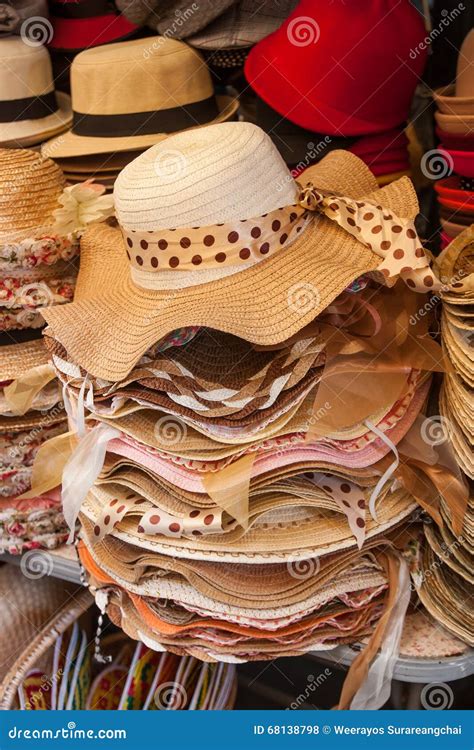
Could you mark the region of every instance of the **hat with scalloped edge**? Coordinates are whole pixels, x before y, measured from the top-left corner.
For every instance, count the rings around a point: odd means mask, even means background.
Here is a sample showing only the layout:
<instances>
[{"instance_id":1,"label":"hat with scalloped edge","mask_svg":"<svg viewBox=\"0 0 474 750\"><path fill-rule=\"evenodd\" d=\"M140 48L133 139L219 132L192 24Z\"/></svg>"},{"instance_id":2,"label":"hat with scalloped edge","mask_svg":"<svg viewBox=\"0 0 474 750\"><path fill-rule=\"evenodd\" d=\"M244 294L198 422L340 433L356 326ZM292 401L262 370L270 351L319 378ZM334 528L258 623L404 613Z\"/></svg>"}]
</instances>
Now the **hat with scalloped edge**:
<instances>
[{"instance_id":1,"label":"hat with scalloped edge","mask_svg":"<svg viewBox=\"0 0 474 750\"><path fill-rule=\"evenodd\" d=\"M222 122L235 117L238 107L237 100L225 95L215 95L210 73L198 52L182 42L164 37L149 37L87 49L75 57L71 67L71 85L73 116L72 128L60 137L43 144L41 153L58 159L117 152L143 150L183 130L198 129L207 124ZM169 164L163 164L160 169L169 169Z\"/></svg>"},{"instance_id":2,"label":"hat with scalloped edge","mask_svg":"<svg viewBox=\"0 0 474 750\"><path fill-rule=\"evenodd\" d=\"M115 208L121 228L103 227L84 233L80 275L81 296L59 313L52 308L45 312L50 334L64 346L73 361L95 376L116 381L126 376L149 346L174 329L199 325L232 333L253 343L270 344L285 340L309 323L358 277L378 269L378 280L393 286L400 274L413 289L437 289L437 283L412 223L419 208L410 179L404 178L380 189L369 169L355 155L336 150L303 174L303 189L295 181L267 134L251 123L237 122L209 126L173 136L142 154L121 171L114 189Z\"/></svg>"},{"instance_id":3,"label":"hat with scalloped edge","mask_svg":"<svg viewBox=\"0 0 474 750\"><path fill-rule=\"evenodd\" d=\"M45 29L47 29L47 23L43 20L48 18L48 5L47 0L10 0L10 2L4 3L0 3L0 37L12 34L21 35L34 41L38 40L38 33L43 34Z\"/></svg>"},{"instance_id":4,"label":"hat with scalloped edge","mask_svg":"<svg viewBox=\"0 0 474 750\"><path fill-rule=\"evenodd\" d=\"M348 3L343 0L302 0L280 28L252 48L246 60L244 70L247 80L256 93L274 109L301 127L330 135L347 136L382 132L406 122L414 92L423 70L427 55L425 50L419 46L425 36L423 20L409 0L361 0L357 3Z\"/></svg>"},{"instance_id":5,"label":"hat with scalloped edge","mask_svg":"<svg viewBox=\"0 0 474 750\"><path fill-rule=\"evenodd\" d=\"M22 37L10 36L4 38L0 37L0 145L22 147L37 144L67 129L72 121L72 113L70 97L66 94L55 90L50 57L47 49L43 45L30 42Z\"/></svg>"}]
</instances>

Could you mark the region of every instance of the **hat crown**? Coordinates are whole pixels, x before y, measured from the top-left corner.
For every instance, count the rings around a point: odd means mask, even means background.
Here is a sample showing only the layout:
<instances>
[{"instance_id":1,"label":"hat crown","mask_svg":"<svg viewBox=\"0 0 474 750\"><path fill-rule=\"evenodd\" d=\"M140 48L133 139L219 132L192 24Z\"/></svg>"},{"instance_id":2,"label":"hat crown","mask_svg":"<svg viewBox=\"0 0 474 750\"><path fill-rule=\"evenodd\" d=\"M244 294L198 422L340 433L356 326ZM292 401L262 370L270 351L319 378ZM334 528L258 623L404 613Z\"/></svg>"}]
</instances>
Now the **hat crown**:
<instances>
[{"instance_id":1,"label":"hat crown","mask_svg":"<svg viewBox=\"0 0 474 750\"><path fill-rule=\"evenodd\" d=\"M474 28L467 35L462 44L457 63L457 70L455 92L456 97L474 97Z\"/></svg>"},{"instance_id":2,"label":"hat crown","mask_svg":"<svg viewBox=\"0 0 474 750\"><path fill-rule=\"evenodd\" d=\"M71 69L71 89L73 109L76 113L92 115L122 115L171 109L207 99L213 95L213 87L210 74L200 55L184 43L163 37L152 37L106 45L84 50L74 59Z\"/></svg>"},{"instance_id":3,"label":"hat crown","mask_svg":"<svg viewBox=\"0 0 474 750\"><path fill-rule=\"evenodd\" d=\"M8 101L42 95L53 91L54 87L51 62L47 49L43 45L34 46L24 42L21 37L8 37L0 40L0 101ZM11 74L13 69L16 75Z\"/></svg>"},{"instance_id":4,"label":"hat crown","mask_svg":"<svg viewBox=\"0 0 474 750\"><path fill-rule=\"evenodd\" d=\"M123 228L135 230L150 230L182 227L205 226L251 218L295 202L298 191L295 181L268 135L256 125L242 122L232 122L213 125L197 130L180 133L149 149L125 167L115 183L114 194L117 217Z\"/></svg>"},{"instance_id":5,"label":"hat crown","mask_svg":"<svg viewBox=\"0 0 474 750\"><path fill-rule=\"evenodd\" d=\"M51 160L33 151L25 149L0 149L0 241L5 241L9 238L19 238L34 234L36 230L40 230L53 224L52 212L58 207L58 199L65 185L65 180L61 169Z\"/></svg>"}]
</instances>

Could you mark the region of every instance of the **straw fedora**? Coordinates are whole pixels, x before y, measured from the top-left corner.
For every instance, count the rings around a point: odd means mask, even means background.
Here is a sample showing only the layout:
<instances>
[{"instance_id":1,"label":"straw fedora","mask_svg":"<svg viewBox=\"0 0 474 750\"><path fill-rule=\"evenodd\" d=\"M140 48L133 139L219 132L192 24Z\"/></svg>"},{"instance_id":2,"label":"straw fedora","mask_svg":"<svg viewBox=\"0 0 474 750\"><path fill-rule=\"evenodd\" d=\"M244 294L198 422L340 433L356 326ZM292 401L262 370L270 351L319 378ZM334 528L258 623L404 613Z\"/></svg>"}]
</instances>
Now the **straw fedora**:
<instances>
[{"instance_id":1,"label":"straw fedora","mask_svg":"<svg viewBox=\"0 0 474 750\"><path fill-rule=\"evenodd\" d=\"M50 4L52 32L49 44L52 50L77 51L125 39L135 33L139 27L124 16L118 13L113 4L105 0L50 0Z\"/></svg>"},{"instance_id":2,"label":"straw fedora","mask_svg":"<svg viewBox=\"0 0 474 750\"><path fill-rule=\"evenodd\" d=\"M71 70L71 85L74 115L72 129L66 134L43 145L41 153L57 158L144 149L166 138L171 133L229 119L235 115L239 103L226 96L215 96L210 74L201 57L184 43L162 37L154 37L103 46L83 51L74 59Z\"/></svg>"},{"instance_id":3,"label":"straw fedora","mask_svg":"<svg viewBox=\"0 0 474 750\"><path fill-rule=\"evenodd\" d=\"M448 124L457 117L470 116L474 116L474 29L472 29L465 38L461 47L458 58L455 84L443 87L434 92L434 100L437 105L439 112L445 115L444 122ZM449 133L449 127L447 129Z\"/></svg>"},{"instance_id":4,"label":"straw fedora","mask_svg":"<svg viewBox=\"0 0 474 750\"><path fill-rule=\"evenodd\" d=\"M0 144L11 146L26 146L39 143L67 129L72 121L71 98L62 92L55 92L50 58L47 49L41 45L33 45L19 37L0 38Z\"/></svg>"},{"instance_id":5,"label":"straw fedora","mask_svg":"<svg viewBox=\"0 0 474 750\"><path fill-rule=\"evenodd\" d=\"M175 136L142 154L120 173L114 194L117 216L127 238L122 245L118 229L106 227L85 233L81 247L80 296L62 311L48 310L49 335L59 340L73 360L95 376L114 381L124 378L141 356L154 343L176 328L199 325L226 331L254 343L269 344L284 341L313 320L331 301L359 276L380 267L381 256L350 234L354 220L349 218L347 231L326 216L307 211L297 202L301 191L268 136L257 126L241 122L216 125ZM351 197L350 211L362 212L369 203L375 211L362 214L381 220L370 237L385 236L383 224L396 218L407 226L406 237L416 237L411 224L419 208L411 182L406 177L381 189L365 164L348 152L334 151L304 175L317 188ZM418 245L417 258L425 269L421 274L431 286L426 258ZM396 223L394 232L401 235L402 225ZM174 162L169 170L170 154Z\"/></svg>"}]
</instances>

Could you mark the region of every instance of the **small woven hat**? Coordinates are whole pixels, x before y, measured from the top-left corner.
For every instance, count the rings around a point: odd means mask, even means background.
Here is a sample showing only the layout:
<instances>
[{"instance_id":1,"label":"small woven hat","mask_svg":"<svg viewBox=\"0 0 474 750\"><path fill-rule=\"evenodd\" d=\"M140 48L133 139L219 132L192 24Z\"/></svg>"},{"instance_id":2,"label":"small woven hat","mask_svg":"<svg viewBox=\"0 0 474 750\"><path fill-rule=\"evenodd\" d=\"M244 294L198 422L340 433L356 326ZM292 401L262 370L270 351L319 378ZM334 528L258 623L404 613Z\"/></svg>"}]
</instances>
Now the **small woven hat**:
<instances>
[{"instance_id":1,"label":"small woven hat","mask_svg":"<svg viewBox=\"0 0 474 750\"><path fill-rule=\"evenodd\" d=\"M43 145L43 154L57 158L144 149L166 138L171 133L229 119L235 115L239 103L227 96L215 96L210 74L201 57L184 43L162 37L153 37L98 47L84 51L74 59L71 69L71 86L74 116L72 128L68 133Z\"/></svg>"},{"instance_id":2,"label":"small woven hat","mask_svg":"<svg viewBox=\"0 0 474 750\"><path fill-rule=\"evenodd\" d=\"M419 208L410 182L406 177L379 190L375 178L357 156L338 150L304 173L311 184L331 195L342 194L349 203L348 222L342 225L324 215L307 211L299 200L301 191L268 136L257 126L242 122L216 125L179 134L139 156L120 173L114 192L116 211L125 239L121 246L118 229L104 227L85 233L81 247L80 298L61 311L49 310L47 316L51 335L60 341L72 359L93 375L115 381L125 377L148 347L174 329L195 324L223 330L255 343L271 344L286 340L316 317L339 293L361 275L379 267L384 248L393 247L388 232L401 234L406 224L406 237L417 237L411 223ZM383 237L378 254L361 241L352 210L375 222L368 229L371 238ZM393 256L404 257L403 268L413 264L414 254L425 269L430 270L422 249L413 247L410 262L404 251ZM423 270L422 276L430 286L434 283Z\"/></svg>"},{"instance_id":3,"label":"small woven hat","mask_svg":"<svg viewBox=\"0 0 474 750\"><path fill-rule=\"evenodd\" d=\"M456 79L454 84L439 89L434 92L434 99L440 112L445 116L439 124L448 125L445 129L450 133L450 124L457 119L463 120L463 116L474 116L474 29L472 29L465 38L460 50L457 64Z\"/></svg>"},{"instance_id":4,"label":"small woven hat","mask_svg":"<svg viewBox=\"0 0 474 750\"><path fill-rule=\"evenodd\" d=\"M32 43L19 37L0 38L0 145L16 146L27 146L39 143L65 130L70 126L72 119L71 101L68 95L55 91L50 58L47 50L44 46Z\"/></svg>"},{"instance_id":5,"label":"small woven hat","mask_svg":"<svg viewBox=\"0 0 474 750\"><path fill-rule=\"evenodd\" d=\"M138 26L130 21L123 15L119 14L113 5L107 0L50 0L50 7L52 30L49 46L54 50L71 51L77 51L125 39L137 31Z\"/></svg>"},{"instance_id":6,"label":"small woven hat","mask_svg":"<svg viewBox=\"0 0 474 750\"><path fill-rule=\"evenodd\" d=\"M18 35L22 34L35 40L35 35L41 27L42 19L47 19L48 15L48 7L47 0L10 0L10 2L4 3L0 3L0 36L14 34ZM32 20L28 24L28 19Z\"/></svg>"}]
</instances>

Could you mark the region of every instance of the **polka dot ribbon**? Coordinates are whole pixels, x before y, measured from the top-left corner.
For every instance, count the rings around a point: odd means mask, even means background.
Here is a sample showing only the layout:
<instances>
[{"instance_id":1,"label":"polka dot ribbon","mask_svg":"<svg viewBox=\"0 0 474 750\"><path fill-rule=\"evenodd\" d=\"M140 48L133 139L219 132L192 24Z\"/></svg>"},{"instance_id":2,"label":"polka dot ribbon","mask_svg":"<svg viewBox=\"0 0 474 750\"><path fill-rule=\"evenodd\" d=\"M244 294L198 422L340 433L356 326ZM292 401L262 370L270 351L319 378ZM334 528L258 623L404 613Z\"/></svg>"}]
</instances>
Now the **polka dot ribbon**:
<instances>
[{"instance_id":1,"label":"polka dot ribbon","mask_svg":"<svg viewBox=\"0 0 474 750\"><path fill-rule=\"evenodd\" d=\"M349 526L357 542L358 548L361 549L365 541L366 529L366 522L365 518L366 506L365 496L361 488L352 482L334 475L313 472L311 476L313 482L330 496L347 518ZM310 478L310 472L306 472L305 476Z\"/></svg>"},{"instance_id":2,"label":"polka dot ribbon","mask_svg":"<svg viewBox=\"0 0 474 750\"><path fill-rule=\"evenodd\" d=\"M132 492L120 498L112 498L103 508L94 528L94 539L99 541L112 531L115 526L126 516L137 516L138 532L153 535L161 535L177 538L184 536L190 538L212 533L223 533L223 512L215 509L192 510L187 517L180 517L174 516L156 507L150 508L150 503Z\"/></svg>"},{"instance_id":3,"label":"polka dot ribbon","mask_svg":"<svg viewBox=\"0 0 474 750\"><path fill-rule=\"evenodd\" d=\"M300 192L298 203L283 207L254 218L241 220L232 224L218 224L210 226L151 231L135 231L122 229L128 259L133 270L146 275L153 272L190 271L231 267L237 270L267 258L288 246L307 225L315 212L326 216L383 259L377 270L387 286L393 286L399 276L413 289L422 292L439 290L441 285L429 266L429 262L416 231L413 221L399 218L390 210L366 201L358 201L339 195L318 190L309 182Z\"/></svg>"},{"instance_id":4,"label":"polka dot ribbon","mask_svg":"<svg viewBox=\"0 0 474 750\"><path fill-rule=\"evenodd\" d=\"M299 203L310 211L322 212L326 217L334 221L368 248L384 259L376 270L383 275L387 286L394 286L398 276L402 278L409 287L420 292L441 289L441 284L429 266L429 262L416 231L413 221L397 217L392 211L365 201L358 201L342 196L321 191L314 187L312 183L308 183L300 192Z\"/></svg>"}]
</instances>

